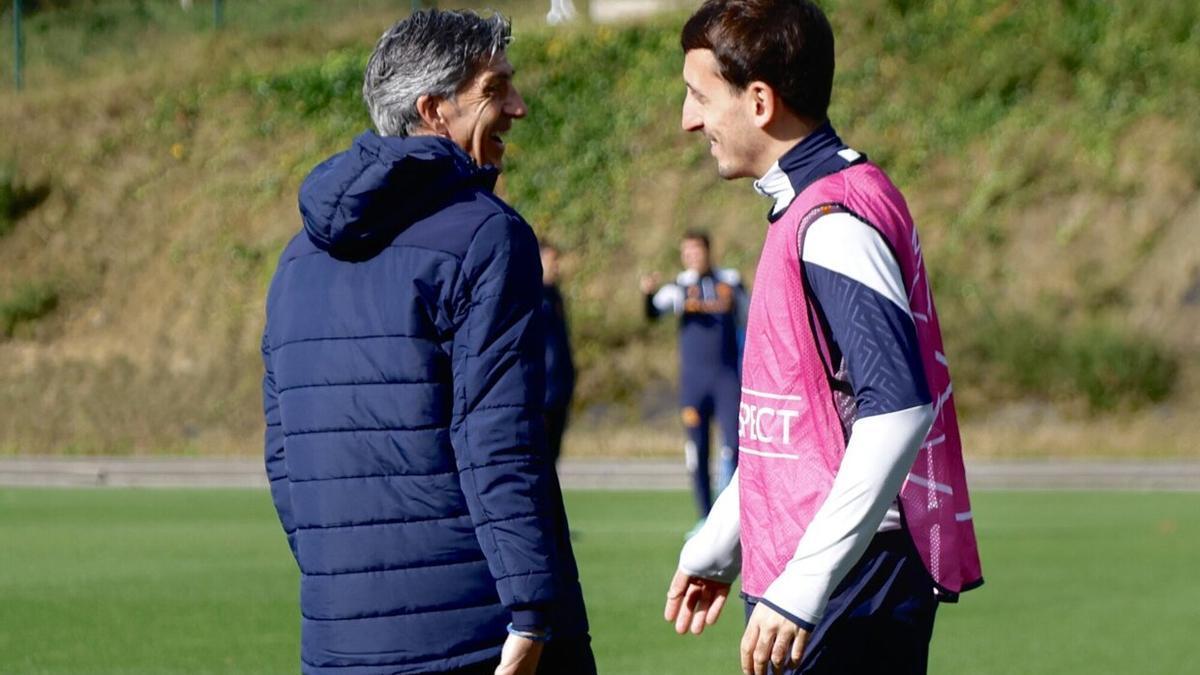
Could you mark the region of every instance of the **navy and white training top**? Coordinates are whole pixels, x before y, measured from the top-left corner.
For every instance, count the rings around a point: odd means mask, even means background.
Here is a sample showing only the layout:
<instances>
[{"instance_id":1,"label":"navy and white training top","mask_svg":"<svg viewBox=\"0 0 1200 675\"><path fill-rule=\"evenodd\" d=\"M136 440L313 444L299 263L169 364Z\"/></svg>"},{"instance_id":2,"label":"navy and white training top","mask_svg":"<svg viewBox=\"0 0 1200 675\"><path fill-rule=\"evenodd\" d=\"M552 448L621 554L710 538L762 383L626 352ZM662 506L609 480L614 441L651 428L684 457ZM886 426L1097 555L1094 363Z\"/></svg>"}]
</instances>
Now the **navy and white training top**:
<instances>
[{"instance_id":1,"label":"navy and white training top","mask_svg":"<svg viewBox=\"0 0 1200 675\"><path fill-rule=\"evenodd\" d=\"M679 317L679 351L682 379L687 381L720 371L738 372L740 368L740 331L744 325L749 303L740 275L736 270L715 267L704 273L686 269L678 274L674 282L666 284L652 294L647 294L645 309L647 317L653 319L663 314L672 313Z\"/></svg>"}]
</instances>

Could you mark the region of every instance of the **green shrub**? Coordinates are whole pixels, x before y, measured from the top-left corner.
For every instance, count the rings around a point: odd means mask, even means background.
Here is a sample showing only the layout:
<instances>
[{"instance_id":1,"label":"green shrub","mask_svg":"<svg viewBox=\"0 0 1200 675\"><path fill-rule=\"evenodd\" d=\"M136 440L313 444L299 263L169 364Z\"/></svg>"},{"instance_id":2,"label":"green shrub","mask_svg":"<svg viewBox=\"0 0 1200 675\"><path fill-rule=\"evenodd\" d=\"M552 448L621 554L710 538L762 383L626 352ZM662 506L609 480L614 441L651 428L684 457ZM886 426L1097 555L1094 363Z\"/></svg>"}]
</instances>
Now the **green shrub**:
<instances>
[{"instance_id":1,"label":"green shrub","mask_svg":"<svg viewBox=\"0 0 1200 675\"><path fill-rule=\"evenodd\" d=\"M14 222L12 214L15 197L14 177L11 168L0 164L0 238L12 230Z\"/></svg>"},{"instance_id":2,"label":"green shrub","mask_svg":"<svg viewBox=\"0 0 1200 675\"><path fill-rule=\"evenodd\" d=\"M1110 410L1125 404L1137 405L1162 401L1170 394L1176 379L1178 364L1175 358L1146 336L1131 336L1105 324L1092 322L1064 336L1062 346L1063 374L1077 391L1085 398L1093 411Z\"/></svg>"},{"instance_id":3,"label":"green shrub","mask_svg":"<svg viewBox=\"0 0 1200 675\"><path fill-rule=\"evenodd\" d=\"M1061 402L1081 402L1093 413L1123 408L1135 408L1167 399L1175 385L1178 366L1177 358L1148 336L1133 334L1099 318L1077 322L1059 321L1025 312L1006 314L992 314L967 321L970 327L948 335L958 347L954 371L970 381L970 386L985 389L990 400L1001 400L1015 396L1030 396Z\"/></svg>"},{"instance_id":4,"label":"green shrub","mask_svg":"<svg viewBox=\"0 0 1200 675\"><path fill-rule=\"evenodd\" d=\"M49 185L41 184L28 184L22 181L13 165L5 163L0 163L0 238L12 231L18 219L43 201L49 193Z\"/></svg>"},{"instance_id":5,"label":"green shrub","mask_svg":"<svg viewBox=\"0 0 1200 675\"><path fill-rule=\"evenodd\" d=\"M59 301L59 293L53 285L46 283L25 283L7 296L0 299L0 332L6 337L11 337L18 325L38 320L56 309Z\"/></svg>"}]
</instances>

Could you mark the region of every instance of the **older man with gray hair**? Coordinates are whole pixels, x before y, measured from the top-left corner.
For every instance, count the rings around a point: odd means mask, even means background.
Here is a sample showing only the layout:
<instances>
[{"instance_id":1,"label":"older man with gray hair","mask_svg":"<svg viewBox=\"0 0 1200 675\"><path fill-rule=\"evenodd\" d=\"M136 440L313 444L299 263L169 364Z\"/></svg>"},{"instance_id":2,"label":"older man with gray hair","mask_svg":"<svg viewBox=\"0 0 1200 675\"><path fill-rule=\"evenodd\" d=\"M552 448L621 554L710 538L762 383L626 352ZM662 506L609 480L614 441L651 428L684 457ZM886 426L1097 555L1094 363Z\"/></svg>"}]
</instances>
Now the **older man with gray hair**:
<instances>
[{"instance_id":1,"label":"older man with gray hair","mask_svg":"<svg viewBox=\"0 0 1200 675\"><path fill-rule=\"evenodd\" d=\"M595 674L584 606L557 479L546 455L542 413L544 369L539 249L530 225L492 192L505 150L503 135L526 111L505 52L511 29L506 18L463 12L422 11L396 24L382 36L367 66L363 94L376 128L313 170L299 191L303 230L285 247L269 292L263 344L266 469L275 506L300 571L301 661L304 673L354 675L402 673Z\"/></svg>"}]
</instances>

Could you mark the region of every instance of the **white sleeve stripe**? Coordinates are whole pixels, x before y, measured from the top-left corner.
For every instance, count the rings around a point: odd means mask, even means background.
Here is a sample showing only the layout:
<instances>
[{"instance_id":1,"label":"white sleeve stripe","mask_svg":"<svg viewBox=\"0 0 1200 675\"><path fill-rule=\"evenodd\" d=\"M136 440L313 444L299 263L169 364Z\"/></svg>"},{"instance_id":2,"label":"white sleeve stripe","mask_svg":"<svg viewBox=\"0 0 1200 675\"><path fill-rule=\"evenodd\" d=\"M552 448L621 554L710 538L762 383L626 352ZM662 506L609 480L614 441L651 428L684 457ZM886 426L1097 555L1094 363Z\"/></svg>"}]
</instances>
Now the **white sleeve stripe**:
<instances>
[{"instance_id":1,"label":"white sleeve stripe","mask_svg":"<svg viewBox=\"0 0 1200 675\"><path fill-rule=\"evenodd\" d=\"M805 263L814 264L863 284L889 300L912 319L912 314L904 289L901 272L897 260L877 230L850 214L839 212L820 217L810 226L805 237L802 257Z\"/></svg>"},{"instance_id":2,"label":"white sleeve stripe","mask_svg":"<svg viewBox=\"0 0 1200 675\"><path fill-rule=\"evenodd\" d=\"M923 477L913 473L909 473L907 477L908 481L929 490L934 490L949 495L953 495L954 493L952 486Z\"/></svg>"}]
</instances>

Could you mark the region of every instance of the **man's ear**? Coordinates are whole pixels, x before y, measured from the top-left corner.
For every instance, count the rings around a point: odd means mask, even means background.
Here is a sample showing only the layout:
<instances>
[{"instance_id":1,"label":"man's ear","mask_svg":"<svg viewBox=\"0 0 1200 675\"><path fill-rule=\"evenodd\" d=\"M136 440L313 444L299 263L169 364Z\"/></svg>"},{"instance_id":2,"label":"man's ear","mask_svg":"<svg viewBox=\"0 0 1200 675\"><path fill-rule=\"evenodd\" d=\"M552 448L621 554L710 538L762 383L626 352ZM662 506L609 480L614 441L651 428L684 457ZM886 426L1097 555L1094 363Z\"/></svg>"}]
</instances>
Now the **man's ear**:
<instances>
[{"instance_id":1,"label":"man's ear","mask_svg":"<svg viewBox=\"0 0 1200 675\"><path fill-rule=\"evenodd\" d=\"M425 130L436 135L445 137L449 135L448 126L441 112L441 106L444 101L441 97L425 94L418 97L415 107Z\"/></svg>"},{"instance_id":2,"label":"man's ear","mask_svg":"<svg viewBox=\"0 0 1200 675\"><path fill-rule=\"evenodd\" d=\"M748 104L751 108L750 112L753 123L760 129L764 128L770 124L777 114L779 107L778 97L771 86L761 81L753 81L747 85L746 90Z\"/></svg>"}]
</instances>

